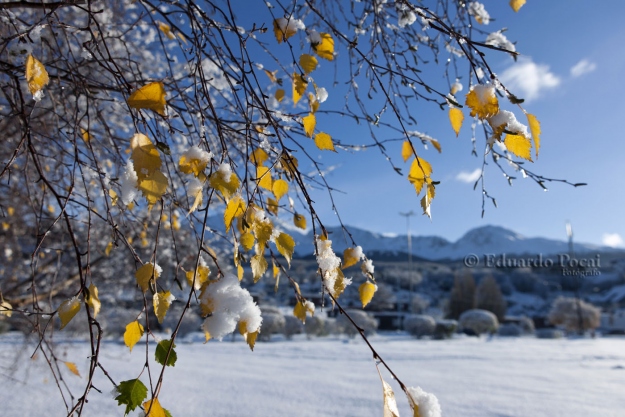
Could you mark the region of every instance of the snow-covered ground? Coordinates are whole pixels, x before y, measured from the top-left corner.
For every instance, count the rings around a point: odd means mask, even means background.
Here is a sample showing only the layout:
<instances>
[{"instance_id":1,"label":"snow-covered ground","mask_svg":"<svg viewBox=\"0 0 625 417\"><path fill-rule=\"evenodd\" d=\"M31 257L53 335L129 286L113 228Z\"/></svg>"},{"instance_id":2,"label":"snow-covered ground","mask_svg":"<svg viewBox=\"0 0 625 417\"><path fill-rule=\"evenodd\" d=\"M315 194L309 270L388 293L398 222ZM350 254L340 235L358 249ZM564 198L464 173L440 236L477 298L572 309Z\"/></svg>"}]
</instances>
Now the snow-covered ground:
<instances>
[{"instance_id":1,"label":"snow-covered ground","mask_svg":"<svg viewBox=\"0 0 625 417\"><path fill-rule=\"evenodd\" d=\"M407 386L419 386L438 397L445 417L510 417L547 416L552 417L623 416L625 408L625 338L570 339L548 340L529 338L495 338L491 340L463 337L445 341L419 341L400 335L380 335L370 338L375 347ZM175 416L382 416L382 388L369 350L362 341L336 338L321 338L313 340L297 339L290 341L279 340L257 344L254 353L242 342L178 343L178 362L167 370L159 402ZM65 408L52 377L40 355L34 360L29 359L33 346L26 347L15 335L0 335L0 409L4 417L23 416L64 415ZM103 347L101 361L116 382L138 377L145 359L145 348L138 344L131 353L120 342L106 341ZM75 341L58 345L63 360L75 362L83 377L79 378L63 369L64 379L76 396L81 394L79 387L84 386L89 350L87 343ZM111 395L112 384L100 374L95 379L95 385L102 393L92 391L83 416L122 416L123 412ZM401 416L411 415L406 398L388 373L383 376L395 389ZM153 375L161 368L153 367ZM145 372L141 379L147 383Z\"/></svg>"}]
</instances>

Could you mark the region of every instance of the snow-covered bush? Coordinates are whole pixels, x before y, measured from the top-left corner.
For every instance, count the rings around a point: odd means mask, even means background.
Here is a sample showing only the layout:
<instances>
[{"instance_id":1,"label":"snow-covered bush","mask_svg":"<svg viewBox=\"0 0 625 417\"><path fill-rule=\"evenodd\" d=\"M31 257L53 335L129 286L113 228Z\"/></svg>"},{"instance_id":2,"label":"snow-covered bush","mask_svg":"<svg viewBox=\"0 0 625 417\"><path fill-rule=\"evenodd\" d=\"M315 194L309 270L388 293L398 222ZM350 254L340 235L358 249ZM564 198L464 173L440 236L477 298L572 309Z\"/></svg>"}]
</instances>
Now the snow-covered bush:
<instances>
[{"instance_id":1,"label":"snow-covered bush","mask_svg":"<svg viewBox=\"0 0 625 417\"><path fill-rule=\"evenodd\" d=\"M430 304L429 300L423 296L419 294L415 294L412 298L411 303L411 312L415 314L423 314L426 310Z\"/></svg>"},{"instance_id":2,"label":"snow-covered bush","mask_svg":"<svg viewBox=\"0 0 625 417\"><path fill-rule=\"evenodd\" d=\"M285 322L283 333L287 339L291 339L293 335L302 333L303 329L303 325L301 321L295 317L291 315L284 316ZM306 321L308 322L310 319L309 317Z\"/></svg>"},{"instance_id":3,"label":"snow-covered bush","mask_svg":"<svg viewBox=\"0 0 625 417\"><path fill-rule=\"evenodd\" d=\"M542 328L544 329L540 329L536 330L535 334L537 338L542 339L556 339L564 337L564 333L560 330L559 329L547 328Z\"/></svg>"},{"instance_id":4,"label":"snow-covered bush","mask_svg":"<svg viewBox=\"0 0 625 417\"><path fill-rule=\"evenodd\" d=\"M436 325L435 319L430 316L426 315L411 315L406 317L405 318L403 324L404 329L410 334L418 338L425 336L432 336L434 333Z\"/></svg>"},{"instance_id":5,"label":"snow-covered bush","mask_svg":"<svg viewBox=\"0 0 625 417\"><path fill-rule=\"evenodd\" d=\"M434 336L433 334L434 339L442 340L443 339L447 339L451 338L456 331L458 327L458 322L455 320L448 319L446 320L437 320L435 325Z\"/></svg>"},{"instance_id":6,"label":"snow-covered bush","mask_svg":"<svg viewBox=\"0 0 625 417\"><path fill-rule=\"evenodd\" d=\"M592 305L581 300L576 300L575 298L563 297L561 296L556 299L553 304L550 312L548 318L551 323L555 325L562 326L568 331L576 331L580 330L584 331L597 328L600 324L600 317L601 313L600 309Z\"/></svg>"},{"instance_id":7,"label":"snow-covered bush","mask_svg":"<svg viewBox=\"0 0 625 417\"><path fill-rule=\"evenodd\" d=\"M464 330L468 330L472 331L479 336L484 333L493 333L497 331L499 324L496 316L491 312L479 309L474 309L463 312L459 320L460 327Z\"/></svg>"},{"instance_id":8,"label":"snow-covered bush","mask_svg":"<svg viewBox=\"0 0 625 417\"><path fill-rule=\"evenodd\" d=\"M498 334L499 336L510 337L518 337L522 335L523 334L523 330L518 324L512 323L505 323L507 324L503 324L499 327Z\"/></svg>"},{"instance_id":9,"label":"snow-covered bush","mask_svg":"<svg viewBox=\"0 0 625 417\"><path fill-rule=\"evenodd\" d=\"M360 310L351 309L346 311L358 326L363 329L366 335L373 334L377 330L378 324L377 320L365 312ZM355 337L358 333L357 329L349 322L345 315L342 314L337 317L337 322L343 326L345 334L351 337Z\"/></svg>"},{"instance_id":10,"label":"snow-covered bush","mask_svg":"<svg viewBox=\"0 0 625 417\"><path fill-rule=\"evenodd\" d=\"M324 329L325 325L324 319L318 316L313 316L306 319L304 326L304 330L308 338L315 336L320 336L324 333Z\"/></svg>"},{"instance_id":11,"label":"snow-covered bush","mask_svg":"<svg viewBox=\"0 0 625 417\"><path fill-rule=\"evenodd\" d=\"M278 309L272 308L268 308L264 307L260 309L263 319L259 335L259 340L264 341L269 341L272 334L283 333L285 327L286 321L284 316Z\"/></svg>"}]
</instances>

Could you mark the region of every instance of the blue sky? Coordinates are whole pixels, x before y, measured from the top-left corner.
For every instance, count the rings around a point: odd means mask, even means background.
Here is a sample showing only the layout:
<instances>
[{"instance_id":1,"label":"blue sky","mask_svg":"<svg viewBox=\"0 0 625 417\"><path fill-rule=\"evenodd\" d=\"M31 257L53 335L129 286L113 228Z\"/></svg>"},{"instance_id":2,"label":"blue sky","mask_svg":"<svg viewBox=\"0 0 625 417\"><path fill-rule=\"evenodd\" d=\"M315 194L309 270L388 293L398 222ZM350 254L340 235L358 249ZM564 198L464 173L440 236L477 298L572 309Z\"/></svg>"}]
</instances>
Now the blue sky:
<instances>
[{"instance_id":1,"label":"blue sky","mask_svg":"<svg viewBox=\"0 0 625 417\"><path fill-rule=\"evenodd\" d=\"M337 209L345 224L383 233L406 233L406 219L398 213L413 210L418 214L410 219L412 235L439 235L454 241L470 229L487 224L502 225L525 235L565 239L565 223L571 221L576 241L624 246L625 228L622 215L625 204L625 165L622 160L625 149L622 121L625 117L623 77L625 73L625 26L621 23L625 12L625 1L603 1L590 4L579 1L529 1L516 15L509 7L507 1L483 1L493 20L482 29L492 32L507 27L507 38L515 42L521 56L516 63L508 55L489 53L488 58L493 69L518 96L526 98L525 109L540 120L542 127L542 144L539 158L526 168L544 176L588 183L586 187L574 187L558 183L547 184L549 191L545 192L530 179L518 178L511 187L493 163L486 167L486 184L488 192L497 199L498 209L487 200L485 217L481 219L482 203L480 188L473 190L473 181L462 181L481 166L482 158L471 157L470 120L466 119L458 139L452 131L446 113L431 105L423 107L418 130L440 140L443 150L440 155L432 149L419 153L434 166L434 179L441 181L432 205L432 221L420 214L419 199L406 179L397 175L379 152L373 149L352 154L321 155L318 160L334 168L326 177L332 186L346 193L334 193ZM313 193L321 218L327 226L339 224L324 192ZM333 123L328 132L343 139L367 133L344 123ZM401 142L387 146L397 165L402 165L400 154ZM482 148L484 139L478 136L478 151ZM464 92L458 95L464 99L468 84L464 82ZM526 122L517 109L519 121ZM317 123L324 123L320 115Z\"/></svg>"}]
</instances>

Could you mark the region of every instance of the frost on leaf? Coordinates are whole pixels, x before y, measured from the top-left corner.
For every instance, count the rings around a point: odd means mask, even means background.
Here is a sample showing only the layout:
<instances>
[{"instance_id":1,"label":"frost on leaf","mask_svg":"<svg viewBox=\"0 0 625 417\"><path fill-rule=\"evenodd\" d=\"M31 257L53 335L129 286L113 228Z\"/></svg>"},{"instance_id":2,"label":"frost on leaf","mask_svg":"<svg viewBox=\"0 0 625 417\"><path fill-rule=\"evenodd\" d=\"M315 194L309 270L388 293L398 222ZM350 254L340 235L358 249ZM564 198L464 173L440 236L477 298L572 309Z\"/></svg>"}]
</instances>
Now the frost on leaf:
<instances>
[{"instance_id":1,"label":"frost on leaf","mask_svg":"<svg viewBox=\"0 0 625 417\"><path fill-rule=\"evenodd\" d=\"M162 324L166 314L171 304L175 298L169 290L165 292L158 292L154 294L153 299L153 303L154 311L159 323Z\"/></svg>"},{"instance_id":2,"label":"frost on leaf","mask_svg":"<svg viewBox=\"0 0 625 417\"><path fill-rule=\"evenodd\" d=\"M74 297L61 303L57 311L60 319L61 323L60 329L63 329L73 318L78 312L80 310L81 304L80 300L76 297Z\"/></svg>"},{"instance_id":3,"label":"frost on leaf","mask_svg":"<svg viewBox=\"0 0 625 417\"><path fill-rule=\"evenodd\" d=\"M88 289L87 296L86 294L85 300L88 306L91 308L94 320L97 316L101 308L101 303L98 296L98 289L92 282Z\"/></svg>"},{"instance_id":4,"label":"frost on leaf","mask_svg":"<svg viewBox=\"0 0 625 417\"><path fill-rule=\"evenodd\" d=\"M531 144L530 139L524 136L520 135L511 134L507 134L504 139L504 143L508 151L517 156L527 160L532 161L531 156Z\"/></svg>"},{"instance_id":5,"label":"frost on leaf","mask_svg":"<svg viewBox=\"0 0 625 417\"><path fill-rule=\"evenodd\" d=\"M139 268L136 272L135 275L137 283L144 293L148 290L151 279L154 278L154 280L158 279L162 271L162 269L158 265L150 263L146 263Z\"/></svg>"},{"instance_id":6,"label":"frost on leaf","mask_svg":"<svg viewBox=\"0 0 625 417\"><path fill-rule=\"evenodd\" d=\"M516 12L518 12L521 7L526 3L526 0L510 0L509 4L512 9Z\"/></svg>"},{"instance_id":7,"label":"frost on leaf","mask_svg":"<svg viewBox=\"0 0 625 417\"><path fill-rule=\"evenodd\" d=\"M316 43L312 43L312 47L316 54L323 58L327 60L332 61L334 57L334 41L330 34L326 33L319 33L320 40Z\"/></svg>"},{"instance_id":8,"label":"frost on leaf","mask_svg":"<svg viewBox=\"0 0 625 417\"><path fill-rule=\"evenodd\" d=\"M35 97L35 99L43 97L40 92L49 82L49 76L43 64L38 60L29 54L26 61L26 68L25 75L29 90Z\"/></svg>"},{"instance_id":9,"label":"frost on leaf","mask_svg":"<svg viewBox=\"0 0 625 417\"><path fill-rule=\"evenodd\" d=\"M301 30L305 29L305 26L301 20L290 17L288 18L279 18L274 20L273 23L274 34L278 43L281 43L291 37L296 33L299 28Z\"/></svg>"},{"instance_id":10,"label":"frost on leaf","mask_svg":"<svg viewBox=\"0 0 625 417\"><path fill-rule=\"evenodd\" d=\"M328 291L335 299L339 297L346 287L347 285L351 284L351 279L346 278L341 270L341 260L334 253L331 247L332 241L320 237L316 237L316 259L321 271L324 285Z\"/></svg>"},{"instance_id":11,"label":"frost on leaf","mask_svg":"<svg viewBox=\"0 0 625 417\"><path fill-rule=\"evenodd\" d=\"M303 230L306 230L307 226L306 216L296 213L294 215L293 222L295 226Z\"/></svg>"},{"instance_id":12,"label":"frost on leaf","mask_svg":"<svg viewBox=\"0 0 625 417\"><path fill-rule=\"evenodd\" d=\"M343 253L343 258L342 269L346 269L356 264L361 260L363 256L362 247L358 246L354 248L346 248Z\"/></svg>"},{"instance_id":13,"label":"frost on leaf","mask_svg":"<svg viewBox=\"0 0 625 417\"><path fill-rule=\"evenodd\" d=\"M193 146L182 154L179 160L179 167L180 171L186 174L192 174L197 177L205 170L209 162L213 158L213 154L203 150L197 146Z\"/></svg>"},{"instance_id":14,"label":"frost on leaf","mask_svg":"<svg viewBox=\"0 0 625 417\"><path fill-rule=\"evenodd\" d=\"M75 363L69 362L65 361L67 362L64 362L65 366L68 368L70 372L79 377L81 377L81 376Z\"/></svg>"},{"instance_id":15,"label":"frost on leaf","mask_svg":"<svg viewBox=\"0 0 625 417\"><path fill-rule=\"evenodd\" d=\"M534 115L528 113L527 116L528 121L532 138L534 142L536 157L538 157L540 146L540 140L541 128L540 123Z\"/></svg>"},{"instance_id":16,"label":"frost on leaf","mask_svg":"<svg viewBox=\"0 0 625 417\"><path fill-rule=\"evenodd\" d=\"M493 85L487 84L489 85L474 85L466 96L465 104L472 110L470 114L473 118L477 115L478 119L484 119L493 116L499 112L499 106L497 98L495 94L495 89Z\"/></svg>"},{"instance_id":17,"label":"frost on leaf","mask_svg":"<svg viewBox=\"0 0 625 417\"><path fill-rule=\"evenodd\" d=\"M132 351L132 349L136 343L140 340L144 333L144 329L142 325L137 321L133 321L126 326L124 334L124 342L127 347Z\"/></svg>"},{"instance_id":18,"label":"frost on leaf","mask_svg":"<svg viewBox=\"0 0 625 417\"><path fill-rule=\"evenodd\" d=\"M128 103L130 107L138 109L151 109L163 116L165 115L165 110L166 102L165 97L166 93L162 82L152 82L140 88L132 93L128 99Z\"/></svg>"},{"instance_id":19,"label":"frost on leaf","mask_svg":"<svg viewBox=\"0 0 625 417\"><path fill-rule=\"evenodd\" d=\"M231 198L233 194L235 194L240 184L239 180L235 173L232 172L229 165L224 163L220 165L219 169L212 174L209 178L209 185L220 192L227 200Z\"/></svg>"},{"instance_id":20,"label":"frost on leaf","mask_svg":"<svg viewBox=\"0 0 625 417\"><path fill-rule=\"evenodd\" d=\"M369 281L367 281L359 286L359 294L361 303L363 308L364 308L369 304L373 297L375 292L377 291L377 286Z\"/></svg>"},{"instance_id":21,"label":"frost on leaf","mask_svg":"<svg viewBox=\"0 0 625 417\"><path fill-rule=\"evenodd\" d=\"M308 84L308 81L304 77L297 73L293 73L293 89L292 87L293 100L294 106L299 101L304 94Z\"/></svg>"},{"instance_id":22,"label":"frost on leaf","mask_svg":"<svg viewBox=\"0 0 625 417\"><path fill-rule=\"evenodd\" d=\"M292 257L294 251L295 243L292 237L285 233L280 233L275 241L276 246L278 250L284 257L287 261L289 265L291 261Z\"/></svg>"},{"instance_id":23,"label":"frost on leaf","mask_svg":"<svg viewBox=\"0 0 625 417\"><path fill-rule=\"evenodd\" d=\"M166 411L162 407L157 397L152 399L147 401L143 403L143 407L146 413L146 417L168 417Z\"/></svg>"},{"instance_id":24,"label":"frost on leaf","mask_svg":"<svg viewBox=\"0 0 625 417\"><path fill-rule=\"evenodd\" d=\"M316 69L318 63L317 59L313 56L308 54L302 54L299 59L299 63L302 68L303 69L305 74L307 75Z\"/></svg>"},{"instance_id":25,"label":"frost on leaf","mask_svg":"<svg viewBox=\"0 0 625 417\"><path fill-rule=\"evenodd\" d=\"M289 187L288 182L282 179L279 179L274 181L272 187L272 191L278 202L288 191Z\"/></svg>"},{"instance_id":26,"label":"frost on leaf","mask_svg":"<svg viewBox=\"0 0 625 417\"><path fill-rule=\"evenodd\" d=\"M463 122L464 116L463 112L460 109L456 108L451 108L449 111L449 118L453 129L456 134L457 138L459 134L460 130Z\"/></svg>"},{"instance_id":27,"label":"frost on leaf","mask_svg":"<svg viewBox=\"0 0 625 417\"><path fill-rule=\"evenodd\" d=\"M331 136L326 133L322 132L318 134L316 134L314 139L316 146L321 150L328 150L335 151L334 145L332 141Z\"/></svg>"},{"instance_id":28,"label":"frost on leaf","mask_svg":"<svg viewBox=\"0 0 625 417\"><path fill-rule=\"evenodd\" d=\"M316 119L314 114L310 113L309 115L305 116L302 120L305 133L307 137L312 138L316 124Z\"/></svg>"},{"instance_id":29,"label":"frost on leaf","mask_svg":"<svg viewBox=\"0 0 625 417\"><path fill-rule=\"evenodd\" d=\"M410 405L413 411L414 417L441 417L442 413L440 405L436 396L424 391L419 387L410 387L405 390Z\"/></svg>"},{"instance_id":30,"label":"frost on leaf","mask_svg":"<svg viewBox=\"0 0 625 417\"><path fill-rule=\"evenodd\" d=\"M115 390L118 394L115 398L119 405L126 405L124 415L127 415L137 407L141 405L143 401L147 396L147 387L138 379L131 379L133 380L121 381Z\"/></svg>"},{"instance_id":31,"label":"frost on leaf","mask_svg":"<svg viewBox=\"0 0 625 417\"><path fill-rule=\"evenodd\" d=\"M162 365L171 366L175 366L177 359L177 355L174 349L175 345L169 339L165 339L158 343L155 351L155 358L156 362ZM169 351L169 356L167 355Z\"/></svg>"}]
</instances>

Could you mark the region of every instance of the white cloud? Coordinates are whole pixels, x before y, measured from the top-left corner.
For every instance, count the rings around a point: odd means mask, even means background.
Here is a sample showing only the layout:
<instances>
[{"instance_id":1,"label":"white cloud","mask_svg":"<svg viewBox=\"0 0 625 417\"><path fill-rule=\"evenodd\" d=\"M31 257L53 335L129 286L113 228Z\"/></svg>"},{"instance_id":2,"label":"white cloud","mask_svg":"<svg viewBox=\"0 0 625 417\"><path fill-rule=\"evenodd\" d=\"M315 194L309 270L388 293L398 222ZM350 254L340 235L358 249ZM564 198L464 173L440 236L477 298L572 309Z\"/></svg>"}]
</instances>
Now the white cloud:
<instances>
[{"instance_id":1,"label":"white cloud","mask_svg":"<svg viewBox=\"0 0 625 417\"><path fill-rule=\"evenodd\" d=\"M467 183L473 183L479 178L481 174L481 170L480 168L476 168L475 170L471 172L462 171L456 175L456 180Z\"/></svg>"},{"instance_id":2,"label":"white cloud","mask_svg":"<svg viewBox=\"0 0 625 417\"><path fill-rule=\"evenodd\" d=\"M549 89L557 87L562 82L558 76L551 72L548 65L534 63L531 59L523 57L519 59L517 63L506 69L499 77L500 81L514 94L521 98L523 98L528 102L539 97L543 91Z\"/></svg>"},{"instance_id":3,"label":"white cloud","mask_svg":"<svg viewBox=\"0 0 625 417\"><path fill-rule=\"evenodd\" d=\"M625 243L622 237L617 233L604 233L602 239L602 241L603 245L611 247L623 247Z\"/></svg>"},{"instance_id":4,"label":"white cloud","mask_svg":"<svg viewBox=\"0 0 625 417\"><path fill-rule=\"evenodd\" d=\"M593 71L597 68L596 64L586 59L582 59L570 69L570 73L572 77L576 78Z\"/></svg>"}]
</instances>

